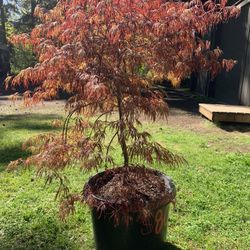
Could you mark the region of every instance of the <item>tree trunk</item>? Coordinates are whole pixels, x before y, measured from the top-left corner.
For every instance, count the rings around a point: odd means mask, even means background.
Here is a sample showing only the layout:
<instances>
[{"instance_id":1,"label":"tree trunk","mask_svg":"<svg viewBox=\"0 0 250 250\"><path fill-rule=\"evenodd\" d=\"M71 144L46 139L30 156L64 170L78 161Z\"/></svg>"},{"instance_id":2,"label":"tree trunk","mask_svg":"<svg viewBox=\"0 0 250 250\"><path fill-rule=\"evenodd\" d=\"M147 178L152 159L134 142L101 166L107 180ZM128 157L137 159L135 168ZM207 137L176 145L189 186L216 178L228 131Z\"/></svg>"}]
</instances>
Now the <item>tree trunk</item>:
<instances>
[{"instance_id":1,"label":"tree trunk","mask_svg":"<svg viewBox=\"0 0 250 250\"><path fill-rule=\"evenodd\" d=\"M6 45L7 43L6 27L5 26L5 14L3 0L0 0L0 16L1 20L0 33L0 41L1 45Z\"/></svg>"},{"instance_id":2,"label":"tree trunk","mask_svg":"<svg viewBox=\"0 0 250 250\"><path fill-rule=\"evenodd\" d=\"M126 142L125 134L125 130L124 113L123 109L122 96L119 84L118 83L117 90L117 99L118 105L119 117L120 125L119 138L119 142L121 146L124 160L124 166L128 167L129 165L129 159L127 147Z\"/></svg>"},{"instance_id":3,"label":"tree trunk","mask_svg":"<svg viewBox=\"0 0 250 250\"><path fill-rule=\"evenodd\" d=\"M34 15L35 9L37 5L37 4L36 0L31 0L31 28L33 29L35 26L36 20Z\"/></svg>"},{"instance_id":4,"label":"tree trunk","mask_svg":"<svg viewBox=\"0 0 250 250\"><path fill-rule=\"evenodd\" d=\"M0 94L6 93L5 92L4 83L4 81L7 75L10 71L10 55L9 50L7 46L7 37L5 24L6 22L5 17L6 19L4 5L3 0L0 0L0 44Z\"/></svg>"}]
</instances>

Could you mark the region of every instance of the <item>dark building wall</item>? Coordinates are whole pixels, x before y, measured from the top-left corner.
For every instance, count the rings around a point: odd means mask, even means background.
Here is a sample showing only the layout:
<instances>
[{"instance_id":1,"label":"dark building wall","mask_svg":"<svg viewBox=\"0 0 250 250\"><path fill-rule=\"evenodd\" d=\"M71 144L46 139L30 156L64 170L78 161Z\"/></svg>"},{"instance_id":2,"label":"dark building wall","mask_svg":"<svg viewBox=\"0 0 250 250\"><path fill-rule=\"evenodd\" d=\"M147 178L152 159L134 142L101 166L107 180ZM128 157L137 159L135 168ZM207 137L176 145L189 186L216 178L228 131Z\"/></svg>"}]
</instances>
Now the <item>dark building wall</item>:
<instances>
[{"instance_id":1,"label":"dark building wall","mask_svg":"<svg viewBox=\"0 0 250 250\"><path fill-rule=\"evenodd\" d=\"M246 59L248 56L248 47L249 39L248 35L249 31L249 22L248 18L249 14L249 5L242 8L241 14L238 19L231 20L229 23L221 25L215 33L215 39L218 46L222 49L224 58L231 58L237 60L238 62L235 66L232 71L228 72L223 71L214 81L214 98L227 103L232 104L242 104L249 105L250 95L242 95L242 90L246 91L246 85L249 84L247 74L249 70L249 65Z\"/></svg>"},{"instance_id":2,"label":"dark building wall","mask_svg":"<svg viewBox=\"0 0 250 250\"><path fill-rule=\"evenodd\" d=\"M248 6L249 11L248 15L248 19L246 33L247 44L246 45L246 52L244 65L242 77L241 81L240 92L239 91L240 102L241 104L250 105L250 3Z\"/></svg>"},{"instance_id":3,"label":"dark building wall","mask_svg":"<svg viewBox=\"0 0 250 250\"><path fill-rule=\"evenodd\" d=\"M250 39L249 35L250 25L250 10L249 8L250 4L246 4L241 10L241 13L239 17L219 26L213 31L211 40L214 48L218 46L222 49L224 58L237 60L238 62L233 69L229 72L222 71L212 83L207 75L208 74L203 74L198 77L195 90L200 93L207 96L212 97L221 102L238 105L239 104L246 105L250 105Z\"/></svg>"}]
</instances>

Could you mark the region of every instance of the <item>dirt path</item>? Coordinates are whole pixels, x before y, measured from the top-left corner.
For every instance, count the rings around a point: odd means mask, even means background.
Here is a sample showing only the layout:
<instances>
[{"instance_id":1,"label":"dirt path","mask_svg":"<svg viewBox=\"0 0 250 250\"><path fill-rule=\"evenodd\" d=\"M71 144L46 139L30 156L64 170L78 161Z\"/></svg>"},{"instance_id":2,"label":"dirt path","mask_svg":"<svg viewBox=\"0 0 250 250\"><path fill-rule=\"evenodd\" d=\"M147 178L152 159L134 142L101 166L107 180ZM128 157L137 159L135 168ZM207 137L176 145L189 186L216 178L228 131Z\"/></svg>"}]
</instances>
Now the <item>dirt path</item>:
<instances>
[{"instance_id":1,"label":"dirt path","mask_svg":"<svg viewBox=\"0 0 250 250\"><path fill-rule=\"evenodd\" d=\"M193 95L187 92L183 92L182 90L173 90L169 89L168 92L167 102L169 106L170 112L168 124L171 126L173 126L199 134L212 138L209 143L209 146L214 146L218 148L218 150L233 152L250 153L250 124L228 123L219 123L215 124L203 117L198 111L199 107L199 102L195 99Z\"/></svg>"},{"instance_id":2,"label":"dirt path","mask_svg":"<svg viewBox=\"0 0 250 250\"><path fill-rule=\"evenodd\" d=\"M237 133L238 132L243 133L250 136L250 124L228 123L221 123L215 124L206 119L207 118L202 117L198 110L199 108L199 103L190 93L179 90L168 90L168 96L166 100L168 104L170 109L169 124L177 123L177 125L190 130L201 133L219 133L226 134L229 132L233 132Z\"/></svg>"},{"instance_id":3,"label":"dirt path","mask_svg":"<svg viewBox=\"0 0 250 250\"><path fill-rule=\"evenodd\" d=\"M159 123L163 123L166 125L188 131L207 136L212 138L209 143L211 146L215 146L226 151L235 152L250 153L250 124L236 124L232 123L216 124L209 121L198 113L198 102L190 93L177 90L167 89L168 96L166 99L170 111L168 121L158 121ZM65 115L64 107L65 101L60 100L47 102L28 108L24 107L21 100L19 100L14 103L6 97L0 96L0 121L8 116L19 115L46 114Z\"/></svg>"},{"instance_id":4,"label":"dirt path","mask_svg":"<svg viewBox=\"0 0 250 250\"><path fill-rule=\"evenodd\" d=\"M46 102L30 107L25 107L22 100L20 99L14 102L10 100L8 96L0 96L0 117L2 116L13 115L17 115L44 114L56 114L61 115L59 114L64 114L64 107L65 101L61 100Z\"/></svg>"}]
</instances>

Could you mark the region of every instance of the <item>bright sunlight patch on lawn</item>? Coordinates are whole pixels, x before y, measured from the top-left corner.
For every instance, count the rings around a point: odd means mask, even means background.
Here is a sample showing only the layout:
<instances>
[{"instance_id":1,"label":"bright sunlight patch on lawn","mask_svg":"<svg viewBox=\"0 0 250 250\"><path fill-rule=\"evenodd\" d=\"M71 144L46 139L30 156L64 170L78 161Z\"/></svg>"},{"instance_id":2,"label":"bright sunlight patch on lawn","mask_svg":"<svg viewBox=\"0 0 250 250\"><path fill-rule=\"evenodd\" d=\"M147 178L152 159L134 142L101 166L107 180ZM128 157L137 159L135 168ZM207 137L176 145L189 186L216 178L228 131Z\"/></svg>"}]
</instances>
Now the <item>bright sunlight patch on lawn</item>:
<instances>
[{"instance_id":1,"label":"bright sunlight patch on lawn","mask_svg":"<svg viewBox=\"0 0 250 250\"><path fill-rule=\"evenodd\" d=\"M222 147L219 151L216 144L216 134L200 134L166 125L160 124L146 124L147 128L152 134L154 139L166 145L175 152L182 154L189 162L188 166L181 166L174 169L170 169L163 166L157 166L160 170L173 177L178 190L176 207L170 211L169 231L168 240L183 249L247 249L250 245L249 222L250 208L250 175L249 171L250 165L250 155L241 153L225 152ZM58 218L58 203L54 199L54 192L56 185L45 187L43 179L36 179L34 169L19 170L11 173L5 171L6 166L10 160L28 156L29 152L22 151L21 145L24 140L33 135L43 132L55 130L51 124L53 119L62 119L62 116L50 114L11 115L1 116L0 125L0 249L78 249L87 250L94 249L91 221L89 212L86 207L78 207L76 214L72 216L65 222L61 222ZM73 165L69 171L72 182L72 188L78 191L90 175L79 171ZM237 135L238 140L250 146L250 139L242 135ZM233 143L229 135L224 142ZM215 141L213 145L208 145L211 140Z\"/></svg>"}]
</instances>

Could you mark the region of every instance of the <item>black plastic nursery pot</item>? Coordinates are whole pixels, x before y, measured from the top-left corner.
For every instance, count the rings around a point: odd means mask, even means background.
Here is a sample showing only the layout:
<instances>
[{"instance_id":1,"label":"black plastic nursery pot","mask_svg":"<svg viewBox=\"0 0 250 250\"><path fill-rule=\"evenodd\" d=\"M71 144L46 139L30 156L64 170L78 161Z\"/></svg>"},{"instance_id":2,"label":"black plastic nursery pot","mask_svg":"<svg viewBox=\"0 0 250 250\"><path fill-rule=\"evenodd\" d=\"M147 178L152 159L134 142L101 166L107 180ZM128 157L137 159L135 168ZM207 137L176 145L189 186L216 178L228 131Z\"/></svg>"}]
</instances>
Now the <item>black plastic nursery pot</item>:
<instances>
[{"instance_id":1,"label":"black plastic nursery pot","mask_svg":"<svg viewBox=\"0 0 250 250\"><path fill-rule=\"evenodd\" d=\"M154 208L150 212L150 217L145 221L138 220L138 213L134 212L130 213L132 219L129 224L121 222L117 224L112 215L112 205L106 209L101 211L97 208L91 208L92 219L96 250L162 250L167 235L167 225L170 203L174 201L176 193L175 187L170 177L167 176L157 171L153 170L155 172L164 180L166 189L169 194L170 199L161 203L158 202ZM90 178L86 186L90 187L98 182L98 177L102 176L104 172L102 172ZM103 202L102 198L93 195L92 198Z\"/></svg>"}]
</instances>

